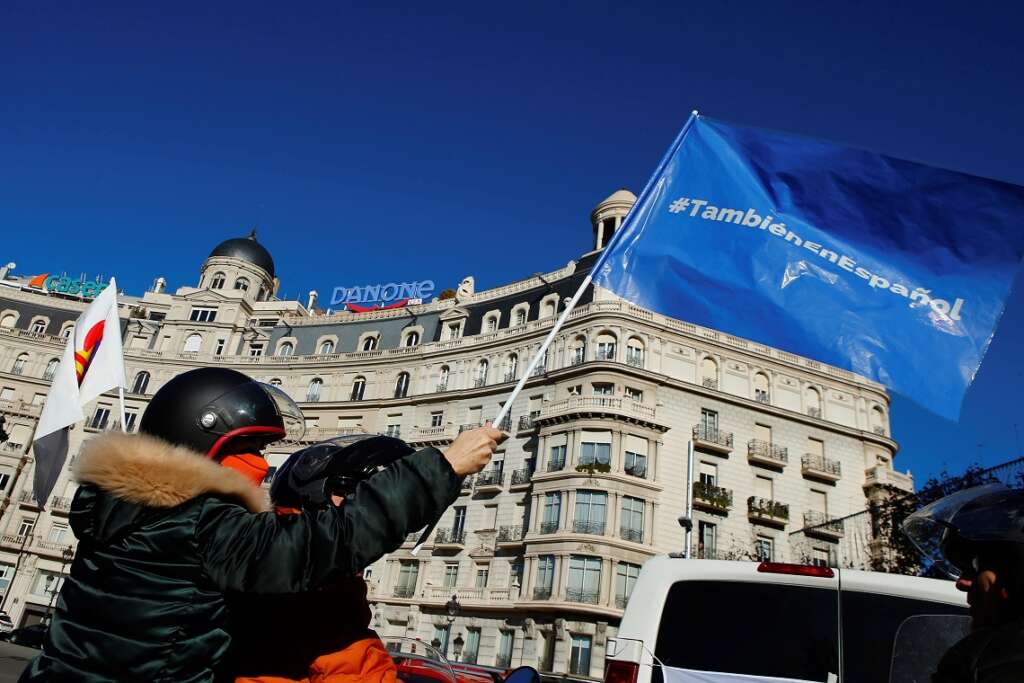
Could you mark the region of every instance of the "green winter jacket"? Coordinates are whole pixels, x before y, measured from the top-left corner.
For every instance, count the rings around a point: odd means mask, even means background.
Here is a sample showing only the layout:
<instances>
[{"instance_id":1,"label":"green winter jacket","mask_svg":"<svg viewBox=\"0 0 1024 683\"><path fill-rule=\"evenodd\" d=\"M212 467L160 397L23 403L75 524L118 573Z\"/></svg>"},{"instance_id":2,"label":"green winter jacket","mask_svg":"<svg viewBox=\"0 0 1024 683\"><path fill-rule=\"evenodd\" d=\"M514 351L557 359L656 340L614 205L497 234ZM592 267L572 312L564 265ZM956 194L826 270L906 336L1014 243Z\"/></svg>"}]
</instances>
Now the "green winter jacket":
<instances>
[{"instance_id":1,"label":"green winter jacket","mask_svg":"<svg viewBox=\"0 0 1024 683\"><path fill-rule=\"evenodd\" d=\"M342 507L291 515L269 513L265 494L240 475L195 453L144 435L107 434L89 441L75 467L81 485L71 507L71 526L80 544L61 593L43 651L24 672L19 681L138 681L183 683L214 680L222 675L230 639L224 628L228 617L224 593L284 594L309 591L357 571L398 547L409 533L436 521L458 495L460 482L444 457L435 449L422 449L363 483Z\"/></svg>"}]
</instances>

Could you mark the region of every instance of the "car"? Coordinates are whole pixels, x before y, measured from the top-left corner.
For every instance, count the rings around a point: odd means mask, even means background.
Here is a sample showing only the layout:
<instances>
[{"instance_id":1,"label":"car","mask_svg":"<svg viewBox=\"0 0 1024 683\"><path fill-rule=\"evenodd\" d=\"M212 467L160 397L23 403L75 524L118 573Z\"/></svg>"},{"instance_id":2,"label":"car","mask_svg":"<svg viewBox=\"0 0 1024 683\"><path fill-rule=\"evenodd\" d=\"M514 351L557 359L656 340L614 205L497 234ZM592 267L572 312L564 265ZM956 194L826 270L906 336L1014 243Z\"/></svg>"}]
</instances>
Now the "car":
<instances>
[{"instance_id":1,"label":"car","mask_svg":"<svg viewBox=\"0 0 1024 683\"><path fill-rule=\"evenodd\" d=\"M908 618L917 615L953 615L963 618L967 613L966 596L948 581L812 565L685 559L672 556L658 556L646 561L634 586L616 637L609 639L604 680L608 683L660 683L666 679L707 681L772 680L862 683L888 682L896 633ZM678 670L673 676L663 676L663 668Z\"/></svg>"},{"instance_id":2,"label":"car","mask_svg":"<svg viewBox=\"0 0 1024 683\"><path fill-rule=\"evenodd\" d=\"M14 626L12 621L10 617L6 612L0 611L0 635L4 634L9 633L14 630Z\"/></svg>"},{"instance_id":3,"label":"car","mask_svg":"<svg viewBox=\"0 0 1024 683\"><path fill-rule=\"evenodd\" d=\"M4 634L3 639L10 643L40 649L43 645L48 629L48 624L38 623L13 630L10 633Z\"/></svg>"}]
</instances>

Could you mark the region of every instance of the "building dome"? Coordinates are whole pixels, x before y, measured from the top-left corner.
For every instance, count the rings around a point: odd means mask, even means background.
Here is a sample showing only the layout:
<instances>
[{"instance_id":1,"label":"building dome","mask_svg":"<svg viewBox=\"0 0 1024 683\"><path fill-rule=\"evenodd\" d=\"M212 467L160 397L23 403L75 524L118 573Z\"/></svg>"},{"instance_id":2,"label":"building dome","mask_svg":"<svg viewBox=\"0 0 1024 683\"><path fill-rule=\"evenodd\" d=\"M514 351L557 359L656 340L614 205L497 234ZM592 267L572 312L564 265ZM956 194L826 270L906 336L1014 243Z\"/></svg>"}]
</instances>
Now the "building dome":
<instances>
[{"instance_id":1,"label":"building dome","mask_svg":"<svg viewBox=\"0 0 1024 683\"><path fill-rule=\"evenodd\" d=\"M265 247L258 243L256 239L256 233L254 229L248 237L228 239L220 244L210 253L209 258L218 257L236 258L252 264L264 270L272 279L275 275L275 271L273 259Z\"/></svg>"},{"instance_id":2,"label":"building dome","mask_svg":"<svg viewBox=\"0 0 1024 683\"><path fill-rule=\"evenodd\" d=\"M599 207L610 203L617 203L622 202L632 204L636 202L637 196L629 190L624 188L618 190L604 200L598 205Z\"/></svg>"}]
</instances>

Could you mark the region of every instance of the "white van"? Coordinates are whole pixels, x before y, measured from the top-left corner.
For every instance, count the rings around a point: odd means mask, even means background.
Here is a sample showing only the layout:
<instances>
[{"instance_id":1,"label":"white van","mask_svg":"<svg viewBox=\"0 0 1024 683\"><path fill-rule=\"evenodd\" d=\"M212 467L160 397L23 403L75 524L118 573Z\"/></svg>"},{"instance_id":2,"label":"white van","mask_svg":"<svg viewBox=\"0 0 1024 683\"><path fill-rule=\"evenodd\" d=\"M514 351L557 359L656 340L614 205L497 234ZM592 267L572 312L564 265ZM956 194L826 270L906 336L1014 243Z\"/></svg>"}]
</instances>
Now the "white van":
<instances>
[{"instance_id":1,"label":"white van","mask_svg":"<svg viewBox=\"0 0 1024 683\"><path fill-rule=\"evenodd\" d=\"M956 590L952 582L881 573L792 564L694 560L659 555L645 563L632 592L616 638L609 641L605 675L606 683L637 683L775 681L834 683L884 683L888 681L896 632L909 616L934 614L967 615L966 595Z\"/></svg>"}]
</instances>

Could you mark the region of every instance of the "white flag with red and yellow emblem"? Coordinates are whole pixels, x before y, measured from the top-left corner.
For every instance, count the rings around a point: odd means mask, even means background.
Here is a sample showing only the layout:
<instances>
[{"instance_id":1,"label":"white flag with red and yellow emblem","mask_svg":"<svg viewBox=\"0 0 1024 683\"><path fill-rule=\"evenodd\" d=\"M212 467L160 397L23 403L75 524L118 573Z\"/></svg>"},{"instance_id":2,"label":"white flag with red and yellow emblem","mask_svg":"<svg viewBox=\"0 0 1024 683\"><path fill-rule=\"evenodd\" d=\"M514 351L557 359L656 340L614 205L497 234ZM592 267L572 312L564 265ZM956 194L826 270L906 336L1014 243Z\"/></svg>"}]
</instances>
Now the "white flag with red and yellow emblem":
<instances>
[{"instance_id":1,"label":"white flag with red and yellow emblem","mask_svg":"<svg viewBox=\"0 0 1024 683\"><path fill-rule=\"evenodd\" d=\"M126 387L120 323L117 312L116 282L112 277L110 284L100 293L77 320L73 333L68 339L61 362L53 376L51 387L36 430L33 445L35 457L34 496L40 505L44 505L56 482L66 459L70 427L85 418L83 407L101 394L112 389Z\"/></svg>"}]
</instances>

